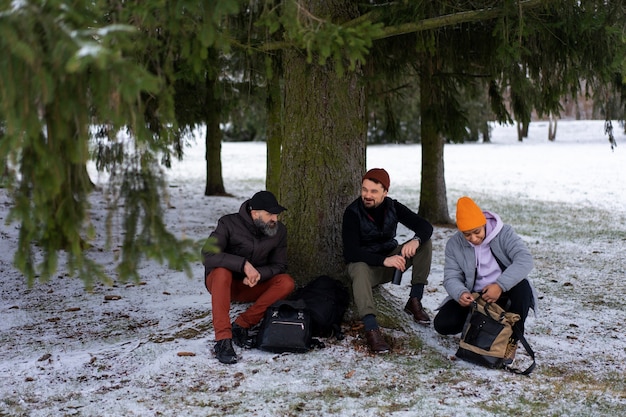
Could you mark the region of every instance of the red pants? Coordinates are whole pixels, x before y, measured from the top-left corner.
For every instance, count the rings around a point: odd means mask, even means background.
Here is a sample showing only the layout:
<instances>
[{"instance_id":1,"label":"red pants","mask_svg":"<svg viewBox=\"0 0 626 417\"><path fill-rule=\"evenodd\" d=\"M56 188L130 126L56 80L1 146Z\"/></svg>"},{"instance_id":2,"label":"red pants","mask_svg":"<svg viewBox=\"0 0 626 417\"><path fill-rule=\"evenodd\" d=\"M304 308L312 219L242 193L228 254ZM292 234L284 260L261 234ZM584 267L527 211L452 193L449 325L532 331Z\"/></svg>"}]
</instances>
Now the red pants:
<instances>
[{"instance_id":1,"label":"red pants","mask_svg":"<svg viewBox=\"0 0 626 417\"><path fill-rule=\"evenodd\" d=\"M268 307L276 301L286 298L295 288L295 282L289 274L279 274L252 287L247 286L240 280L233 279L231 270L218 267L211 271L205 280L206 287L212 295L212 306L213 322L216 341L232 338L230 319L229 313L231 301L246 302L255 302L246 311L236 318L235 323L244 328L249 328L259 323Z\"/></svg>"}]
</instances>

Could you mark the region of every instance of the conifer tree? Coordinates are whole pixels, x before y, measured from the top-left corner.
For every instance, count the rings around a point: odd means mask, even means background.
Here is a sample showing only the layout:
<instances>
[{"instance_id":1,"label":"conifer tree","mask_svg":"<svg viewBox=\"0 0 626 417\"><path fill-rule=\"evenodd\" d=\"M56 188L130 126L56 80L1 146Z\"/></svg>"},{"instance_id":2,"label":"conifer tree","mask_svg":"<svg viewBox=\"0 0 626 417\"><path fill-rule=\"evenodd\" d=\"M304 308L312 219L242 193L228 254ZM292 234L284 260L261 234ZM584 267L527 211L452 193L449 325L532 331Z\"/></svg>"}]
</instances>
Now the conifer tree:
<instances>
[{"instance_id":1,"label":"conifer tree","mask_svg":"<svg viewBox=\"0 0 626 417\"><path fill-rule=\"evenodd\" d=\"M422 157L419 213L434 223L450 223L444 173L443 154L446 137L459 137L466 123L463 107L457 102L460 92L473 86L488 88L492 109L499 122L526 121L533 109L544 114L557 111L561 97L580 91L580 78L589 78L601 84L609 83L624 55L623 31L624 11L620 1L576 1L524 0L518 1L370 2L348 12L346 3L310 1L287 2L264 21L266 25L282 25L285 41L263 46L266 50L279 47L283 52L283 72L285 78L285 141L281 171L285 180L281 182L281 195L286 204L298 207L284 217L287 225L297 236L290 254L293 268L309 276L319 271L319 254L324 260L326 270L341 271L341 245L337 237L346 200L357 195L365 160L364 98L361 87L363 63L370 59L369 53L378 42L397 38L408 52L395 62L401 65L414 65L419 76ZM306 178L306 183L293 184L295 178Z\"/></svg>"},{"instance_id":2,"label":"conifer tree","mask_svg":"<svg viewBox=\"0 0 626 417\"><path fill-rule=\"evenodd\" d=\"M4 54L0 64L0 113L3 117L0 159L9 161L15 172L9 176L9 187L14 203L8 220L20 223L19 245L15 255L15 263L32 285L36 277L46 280L56 271L60 254L64 254L69 274L80 276L89 288L96 279L107 281L111 278L89 256L92 235L99 232L90 216L88 194L92 189L85 167L93 152L97 169L110 177L105 188L111 208L106 231L109 248L117 243L115 236L123 236L116 275L122 280L138 279L137 268L141 259L152 258L190 273L189 261L197 259L197 248L190 242L173 236L164 223L162 199L167 197L161 161L167 162L179 150L171 87L175 59L185 58L189 67L203 60L207 47L220 44L219 24L224 16L237 10L237 0L207 4L196 2L101 2L52 0L44 1L3 2L0 12L0 46ZM179 38L160 38L167 22L167 33L178 33ZM112 224L121 223L124 230L114 230Z\"/></svg>"},{"instance_id":3,"label":"conifer tree","mask_svg":"<svg viewBox=\"0 0 626 417\"><path fill-rule=\"evenodd\" d=\"M499 121L527 120L532 109L545 113L557 111L561 96L579 92L581 78L600 89L622 71L624 10L621 1L491 0L450 0L442 2L384 1L353 2L312 0L128 1L93 2L52 0L4 3L0 12L0 45L6 53L0 63L0 113L4 120L0 142L0 159L7 159L17 172L9 178L15 204L10 217L22 226L16 263L29 279L49 277L56 269L59 250L66 252L70 272L87 279L104 278L100 267L89 260L87 248L95 228L89 217L88 194L91 188L85 169L94 137L98 169L109 173L108 191L114 206L123 201L124 238L119 266L119 277L137 277L137 263L145 256L168 262L170 267L185 268L194 253L190 242L181 245L168 231L162 219L162 200L165 190L161 162L180 155L180 137L186 125L175 109L176 83L203 84L217 61L210 54L276 54L267 59L272 101L268 129L277 138L267 154L274 165L267 183L277 187L282 201L289 209L284 218L290 231L290 269L299 277L342 271L340 232L342 211L357 194L365 165L367 121L364 70L377 43L400 41L406 52L396 63L413 66L419 79L422 156L419 212L434 223L449 223L443 161L444 140L465 125L457 94L480 80L488 87L492 108ZM246 16L249 30L229 23L229 16ZM43 252L42 262L36 265L32 242ZM88 127L97 126L97 135Z\"/></svg>"}]
</instances>

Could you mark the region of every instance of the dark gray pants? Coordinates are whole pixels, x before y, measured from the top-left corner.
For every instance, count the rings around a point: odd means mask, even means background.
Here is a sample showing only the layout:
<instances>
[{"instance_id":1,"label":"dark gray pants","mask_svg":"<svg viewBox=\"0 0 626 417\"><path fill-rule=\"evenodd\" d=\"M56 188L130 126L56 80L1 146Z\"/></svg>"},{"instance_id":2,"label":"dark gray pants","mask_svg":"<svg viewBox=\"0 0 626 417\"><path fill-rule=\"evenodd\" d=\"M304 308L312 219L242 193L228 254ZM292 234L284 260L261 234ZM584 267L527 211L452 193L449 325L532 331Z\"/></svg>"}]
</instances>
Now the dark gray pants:
<instances>
[{"instance_id":1,"label":"dark gray pants","mask_svg":"<svg viewBox=\"0 0 626 417\"><path fill-rule=\"evenodd\" d=\"M390 282L392 280L395 269L382 266L371 266L363 262L356 262L347 264L348 274L352 281L352 287L354 299L359 316L363 317L368 314L376 315L377 311L374 302L372 289L378 285ZM407 260L407 269L412 266L411 284L427 284L427 280L430 273L432 258L432 243L430 240L420 245L415 255ZM389 256L399 254L403 245L399 246L390 253Z\"/></svg>"}]
</instances>

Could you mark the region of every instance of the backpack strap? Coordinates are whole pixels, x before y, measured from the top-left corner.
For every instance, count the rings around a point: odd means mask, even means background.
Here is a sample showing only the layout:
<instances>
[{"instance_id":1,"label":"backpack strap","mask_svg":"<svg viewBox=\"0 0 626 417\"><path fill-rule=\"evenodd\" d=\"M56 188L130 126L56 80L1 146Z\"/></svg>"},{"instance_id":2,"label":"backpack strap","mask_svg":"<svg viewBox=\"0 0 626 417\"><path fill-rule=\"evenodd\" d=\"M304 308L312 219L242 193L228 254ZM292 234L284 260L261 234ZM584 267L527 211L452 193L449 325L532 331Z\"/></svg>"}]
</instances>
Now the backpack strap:
<instances>
[{"instance_id":1,"label":"backpack strap","mask_svg":"<svg viewBox=\"0 0 626 417\"><path fill-rule=\"evenodd\" d=\"M522 332L515 326L513 326L513 330L518 339L522 344L526 351L532 359L532 364L526 369L522 371L518 369L507 366L504 368L510 372L517 374L527 376L536 368L535 354L525 338Z\"/></svg>"}]
</instances>

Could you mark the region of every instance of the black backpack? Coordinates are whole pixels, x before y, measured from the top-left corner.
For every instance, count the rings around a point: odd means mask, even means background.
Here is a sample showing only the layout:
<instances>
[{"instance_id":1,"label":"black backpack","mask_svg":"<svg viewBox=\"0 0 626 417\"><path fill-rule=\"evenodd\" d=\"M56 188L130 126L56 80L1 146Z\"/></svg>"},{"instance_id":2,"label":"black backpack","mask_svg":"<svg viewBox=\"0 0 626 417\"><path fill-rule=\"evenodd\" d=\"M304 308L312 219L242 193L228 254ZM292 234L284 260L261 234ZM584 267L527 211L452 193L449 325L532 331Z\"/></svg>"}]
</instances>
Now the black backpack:
<instances>
[{"instance_id":1,"label":"black backpack","mask_svg":"<svg viewBox=\"0 0 626 417\"><path fill-rule=\"evenodd\" d=\"M341 330L341 324L345 313L350 302L349 292L345 286L338 280L326 275L322 275L315 278L302 287L296 290L289 298L295 300L303 300L309 313L310 311L312 336L321 337L329 337L334 336L339 340L343 339L343 334Z\"/></svg>"},{"instance_id":2,"label":"black backpack","mask_svg":"<svg viewBox=\"0 0 626 417\"><path fill-rule=\"evenodd\" d=\"M311 336L311 321L310 314L305 304L302 300L282 300L274 303L267 309L256 339L256 347L262 350L278 353L289 352L301 353L306 352L317 346L318 342L314 343Z\"/></svg>"}]
</instances>

